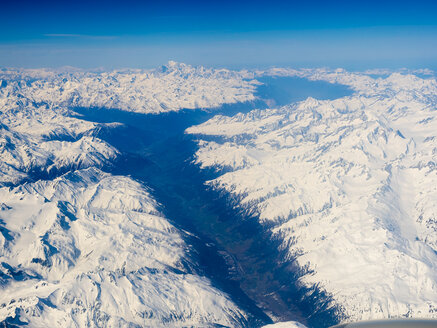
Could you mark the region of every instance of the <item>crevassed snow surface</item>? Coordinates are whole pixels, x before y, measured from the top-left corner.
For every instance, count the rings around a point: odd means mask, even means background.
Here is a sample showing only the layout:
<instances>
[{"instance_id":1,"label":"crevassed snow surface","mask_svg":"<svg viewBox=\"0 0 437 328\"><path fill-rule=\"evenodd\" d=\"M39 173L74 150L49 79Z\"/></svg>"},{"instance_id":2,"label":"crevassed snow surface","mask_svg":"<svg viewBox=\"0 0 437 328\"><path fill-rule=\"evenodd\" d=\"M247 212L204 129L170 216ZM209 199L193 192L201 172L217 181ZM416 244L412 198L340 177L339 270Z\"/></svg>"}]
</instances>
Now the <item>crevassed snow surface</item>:
<instances>
[{"instance_id":1,"label":"crevassed snow surface","mask_svg":"<svg viewBox=\"0 0 437 328\"><path fill-rule=\"evenodd\" d=\"M250 77L267 75L302 76L312 79L346 84L355 90L354 95L334 100L317 100L312 98L276 109L258 110L232 117L216 116L203 124L189 128L187 133L199 135L199 147L195 160L202 168L213 167L222 172L219 177L207 183L215 189L228 192L231 197L239 200L239 206L256 212L260 221L271 233L272 238L279 238L290 259L294 259L303 270L300 283L306 286L317 286L332 295L334 304L340 305L339 317L353 319L400 317L437 317L437 81L431 78L423 79L411 74L394 73L385 78L373 78L367 74L350 73L343 70L277 70L251 72Z\"/></svg>"},{"instance_id":2,"label":"crevassed snow surface","mask_svg":"<svg viewBox=\"0 0 437 328\"><path fill-rule=\"evenodd\" d=\"M116 128L117 123L99 124L70 117L68 106L111 106L133 111L158 112L166 110L177 110L183 107L216 106L225 102L245 101L252 98L252 84L235 77L228 71L219 72L170 63L169 67L153 72L119 72L95 74L87 73L57 73L45 70L1 72L0 104L0 321L4 324L21 324L33 327L83 327L87 326L124 327L197 326L201 327L220 326L238 327L247 325L247 316L227 295L216 288L198 269L192 255L197 251L185 243L183 237L185 233L173 226L157 209L158 205L145 186L128 177L116 176L102 172L100 168L108 169L119 155L119 151L96 136L99 130ZM180 89L183 96L175 95L175 89Z\"/></svg>"}]
</instances>

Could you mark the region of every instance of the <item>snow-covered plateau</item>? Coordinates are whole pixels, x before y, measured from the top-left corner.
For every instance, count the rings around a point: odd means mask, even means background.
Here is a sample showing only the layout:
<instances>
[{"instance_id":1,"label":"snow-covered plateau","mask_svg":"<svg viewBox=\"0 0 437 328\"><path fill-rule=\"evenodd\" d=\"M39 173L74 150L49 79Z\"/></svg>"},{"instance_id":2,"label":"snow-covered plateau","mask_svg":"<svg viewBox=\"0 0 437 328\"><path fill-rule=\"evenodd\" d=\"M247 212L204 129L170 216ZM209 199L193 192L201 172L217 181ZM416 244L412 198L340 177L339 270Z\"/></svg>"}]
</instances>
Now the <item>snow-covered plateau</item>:
<instances>
[{"instance_id":1,"label":"snow-covered plateau","mask_svg":"<svg viewBox=\"0 0 437 328\"><path fill-rule=\"evenodd\" d=\"M288 260L296 262L302 270L299 283L304 286L315 286L332 296L331 302L338 307L338 317L350 320L396 317L437 317L437 81L433 78L421 78L413 74L392 73L386 77L374 78L367 74L351 73L341 70L299 70L276 69L268 71L246 72L251 77L266 75L287 76L298 76L348 85L354 90L353 95L334 100L318 100L312 98L279 108L253 111L228 117L218 115L204 123L186 130L198 137L199 149L196 154L196 162L203 168L215 168L221 174L206 184L220 192L226 192L237 206L255 215L288 254Z\"/></svg>"}]
</instances>

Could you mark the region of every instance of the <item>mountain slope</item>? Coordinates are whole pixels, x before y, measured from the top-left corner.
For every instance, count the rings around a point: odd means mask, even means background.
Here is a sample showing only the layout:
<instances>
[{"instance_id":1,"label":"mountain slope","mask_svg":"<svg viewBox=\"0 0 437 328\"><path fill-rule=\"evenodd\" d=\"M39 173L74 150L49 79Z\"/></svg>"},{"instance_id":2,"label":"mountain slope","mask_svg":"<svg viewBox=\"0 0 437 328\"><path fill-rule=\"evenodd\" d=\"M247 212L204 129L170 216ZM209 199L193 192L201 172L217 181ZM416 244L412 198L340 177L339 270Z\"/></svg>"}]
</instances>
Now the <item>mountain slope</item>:
<instances>
[{"instance_id":1,"label":"mountain slope","mask_svg":"<svg viewBox=\"0 0 437 328\"><path fill-rule=\"evenodd\" d=\"M290 259L295 259L303 270L300 282L306 286L318 286L332 295L335 304L341 306L340 318L362 319L398 316L435 317L437 306L436 200L437 124L436 104L437 84L433 78L425 80L411 75L393 74L384 79L373 79L368 76L342 71L320 73L316 70L304 73L312 78L346 83L356 90L353 96L331 101L320 101L310 98L305 101L280 108L261 111L257 110L232 117L217 116L201 125L189 128L187 132L199 136L199 148L195 160L202 168L213 167L222 172L218 178L207 183L217 190L225 191L244 209L250 213L256 213L261 223L271 232L272 238L279 238Z\"/></svg>"},{"instance_id":2,"label":"mountain slope","mask_svg":"<svg viewBox=\"0 0 437 328\"><path fill-rule=\"evenodd\" d=\"M232 103L250 101L255 99L253 95L257 82L244 80L240 74L224 69L220 70L206 69L202 67L194 68L188 65L171 62L167 65L155 70L130 70L106 72L68 72L49 70L0 70L0 98L16 99L20 102L23 97L36 104L47 104L51 106L112 108L144 113L161 113L183 109L208 108L217 107L225 103Z\"/></svg>"},{"instance_id":3,"label":"mountain slope","mask_svg":"<svg viewBox=\"0 0 437 328\"><path fill-rule=\"evenodd\" d=\"M196 250L185 242L186 233L176 228L157 209L158 205L145 186L128 177L114 176L101 170L109 170L119 155L119 151L96 136L100 130L118 127L119 123L99 124L71 117L70 106L102 106L149 113L201 106L217 106L225 102L253 100L253 86L231 72L196 69L180 64L171 63L167 66L155 71L115 72L109 73L59 72L47 70L1 70L0 79L0 226L0 323L9 325L84 327L177 327L181 326L214 327L220 326L236 327L247 326L249 315L239 308L226 294L215 288L196 263Z\"/></svg>"},{"instance_id":4,"label":"mountain slope","mask_svg":"<svg viewBox=\"0 0 437 328\"><path fill-rule=\"evenodd\" d=\"M157 212L156 203L142 186L128 178L109 175L93 168L67 174L52 181L41 181L12 189L0 188L1 210L0 256L1 260L0 284L2 291L0 298L0 320L13 317L34 327L61 326L176 326L185 325L206 326L217 324L235 327L245 323L245 315L224 295L213 287L207 279L196 274L195 267L188 254L192 251L184 242L179 231Z\"/></svg>"}]
</instances>

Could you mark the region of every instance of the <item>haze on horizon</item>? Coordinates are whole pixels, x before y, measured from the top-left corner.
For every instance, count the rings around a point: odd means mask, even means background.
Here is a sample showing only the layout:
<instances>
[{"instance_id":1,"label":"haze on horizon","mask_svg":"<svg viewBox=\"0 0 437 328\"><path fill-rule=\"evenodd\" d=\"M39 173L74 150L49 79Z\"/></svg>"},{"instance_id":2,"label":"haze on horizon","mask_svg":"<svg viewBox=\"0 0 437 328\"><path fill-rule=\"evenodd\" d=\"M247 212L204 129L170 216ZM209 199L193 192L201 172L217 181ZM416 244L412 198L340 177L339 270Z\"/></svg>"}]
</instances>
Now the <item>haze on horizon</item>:
<instances>
[{"instance_id":1,"label":"haze on horizon","mask_svg":"<svg viewBox=\"0 0 437 328\"><path fill-rule=\"evenodd\" d=\"M437 68L437 2L428 0L408 1L336 1L332 2L312 1L275 1L240 1L236 4L229 1L158 1L111 1L87 3L80 1L73 3L46 1L34 2L22 1L5 3L0 15L3 25L0 31L0 67L50 67L73 66L83 68L118 68L129 67L148 68L157 66L171 60L197 65L234 68L280 66L312 67L317 66L342 67L350 69L362 69L379 67L396 68Z\"/></svg>"}]
</instances>

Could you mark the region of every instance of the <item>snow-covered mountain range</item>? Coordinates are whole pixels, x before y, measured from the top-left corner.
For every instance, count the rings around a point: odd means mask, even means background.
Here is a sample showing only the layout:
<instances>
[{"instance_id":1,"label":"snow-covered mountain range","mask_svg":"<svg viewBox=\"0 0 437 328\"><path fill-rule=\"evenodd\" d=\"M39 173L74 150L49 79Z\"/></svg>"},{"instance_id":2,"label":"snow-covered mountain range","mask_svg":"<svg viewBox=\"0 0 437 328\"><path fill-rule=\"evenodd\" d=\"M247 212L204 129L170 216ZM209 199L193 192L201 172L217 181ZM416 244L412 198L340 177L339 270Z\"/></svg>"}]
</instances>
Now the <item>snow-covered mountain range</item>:
<instances>
[{"instance_id":1,"label":"snow-covered mountain range","mask_svg":"<svg viewBox=\"0 0 437 328\"><path fill-rule=\"evenodd\" d=\"M202 168L213 167L222 172L219 177L207 183L214 189L227 192L235 202L249 213L255 214L270 232L272 237L282 241L282 248L288 251L290 260L295 260L302 269L300 284L307 286L315 285L332 295L333 303L340 305L339 316L351 320L402 316L411 317L437 317L437 311L437 109L437 81L431 78L423 79L414 75L395 73L385 78L373 78L365 74L349 73L343 70L276 70L256 73L298 76L350 85L354 90L354 95L330 101L311 99L279 108L253 111L231 117L217 116L201 125L190 128L186 132L198 135L200 148L196 155L196 161Z\"/></svg>"},{"instance_id":2,"label":"snow-covered mountain range","mask_svg":"<svg viewBox=\"0 0 437 328\"><path fill-rule=\"evenodd\" d=\"M245 101L253 98L252 84L227 71L213 71L171 64L153 72L105 73L60 73L46 70L20 71L3 70L1 77L0 108L0 321L7 325L24 324L33 327L100 327L221 326L238 327L247 325L247 315L224 293L212 286L211 281L201 273L192 256L196 251L184 242L183 232L175 227L158 211L156 202L144 186L130 178L103 173L99 168L109 168L120 152L96 136L98 130L115 128L118 124L98 124L71 117L68 108L78 106L95 106L116 107L124 110L154 112L201 106L217 106L225 102Z\"/></svg>"},{"instance_id":3,"label":"snow-covered mountain range","mask_svg":"<svg viewBox=\"0 0 437 328\"><path fill-rule=\"evenodd\" d=\"M199 147L194 159L201 169L214 168L220 175L205 185L225 194L236 206L257 219L288 255L283 261L294 261L300 272L299 284L327 292L340 320L403 316L437 317L437 81L426 71L393 73L384 71L353 73L340 69L282 69L235 71L209 69L171 62L159 69L92 72L77 70L38 70L0 69L0 323L45 327L49 326L82 327L246 327L255 321L226 293L220 290L196 263L196 249L186 241L187 232L179 228L158 210L167 204L158 204L147 185L129 177L108 173L122 153L100 137L99 131L119 128L120 123L97 123L88 121L73 112L77 108L108 108L147 114L157 114L184 109L216 108L224 104L250 102L257 99L258 78L292 76L347 85L355 92L350 96L334 100L309 99L278 108L260 109L230 117L218 115L185 131L197 138ZM276 326L302 327L298 322Z\"/></svg>"},{"instance_id":4,"label":"snow-covered mountain range","mask_svg":"<svg viewBox=\"0 0 437 328\"><path fill-rule=\"evenodd\" d=\"M53 180L28 183L12 189L0 188L1 210L1 252L0 281L2 292L0 296L0 320L10 318L10 322L28 322L34 327L112 327L207 326L217 324L228 326L243 326L246 321L245 316L227 296L212 286L208 279L197 274L189 256L190 250L181 237L181 233L156 210L156 203L140 184L126 177L112 176L94 168L90 168L69 173Z\"/></svg>"},{"instance_id":5,"label":"snow-covered mountain range","mask_svg":"<svg viewBox=\"0 0 437 328\"><path fill-rule=\"evenodd\" d=\"M153 70L128 70L96 73L83 71L23 70L12 70L4 69L0 71L0 97L3 101L12 102L20 102L23 97L34 104L46 104L50 107L55 106L112 108L135 112L148 113L160 113L182 109L213 108L225 103L232 103L249 101L254 99L254 93L257 81L244 79L242 75L225 69L216 70L199 67L195 68L181 63L169 62L166 66Z\"/></svg>"}]
</instances>

